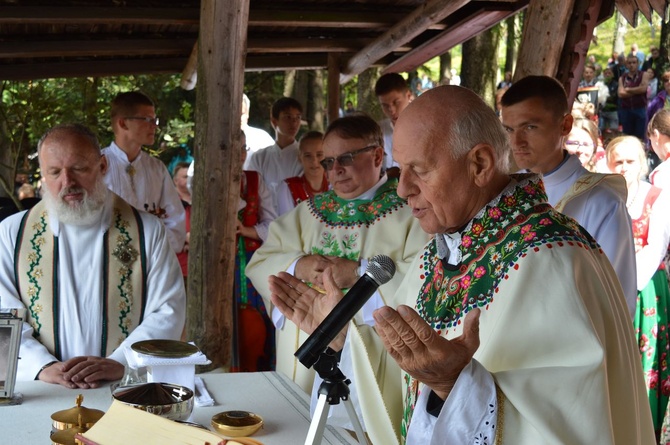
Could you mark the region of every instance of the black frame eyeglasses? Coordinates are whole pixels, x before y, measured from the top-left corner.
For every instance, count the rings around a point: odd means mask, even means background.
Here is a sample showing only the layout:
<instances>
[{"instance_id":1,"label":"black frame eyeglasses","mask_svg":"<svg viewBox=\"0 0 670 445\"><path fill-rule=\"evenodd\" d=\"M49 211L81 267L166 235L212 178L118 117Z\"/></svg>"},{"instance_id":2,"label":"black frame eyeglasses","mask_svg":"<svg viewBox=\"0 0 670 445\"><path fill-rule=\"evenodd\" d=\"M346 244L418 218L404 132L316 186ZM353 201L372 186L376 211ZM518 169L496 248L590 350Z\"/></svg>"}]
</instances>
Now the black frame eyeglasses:
<instances>
[{"instance_id":1,"label":"black frame eyeglasses","mask_svg":"<svg viewBox=\"0 0 670 445\"><path fill-rule=\"evenodd\" d=\"M345 167L353 165L354 157L359 154L366 152L379 147L379 145L374 145L370 145L363 148L348 152L343 154L336 157L327 157L321 160L320 163L324 169L324 170L329 171L333 169L336 160L341 166Z\"/></svg>"},{"instance_id":2,"label":"black frame eyeglasses","mask_svg":"<svg viewBox=\"0 0 670 445\"><path fill-rule=\"evenodd\" d=\"M136 120L142 120L148 123L158 126L160 125L160 119L157 117L153 117L133 116L127 116L123 118L125 119Z\"/></svg>"}]
</instances>

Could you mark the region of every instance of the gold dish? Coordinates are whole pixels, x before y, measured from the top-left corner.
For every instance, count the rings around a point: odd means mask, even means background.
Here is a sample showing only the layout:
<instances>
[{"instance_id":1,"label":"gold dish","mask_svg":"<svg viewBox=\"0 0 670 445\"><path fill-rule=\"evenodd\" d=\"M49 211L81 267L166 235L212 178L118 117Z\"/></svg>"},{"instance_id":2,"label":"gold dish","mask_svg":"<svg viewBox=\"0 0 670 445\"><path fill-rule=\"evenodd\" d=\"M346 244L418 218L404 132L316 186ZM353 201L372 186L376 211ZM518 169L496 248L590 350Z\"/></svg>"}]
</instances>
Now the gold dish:
<instances>
[{"instance_id":1,"label":"gold dish","mask_svg":"<svg viewBox=\"0 0 670 445\"><path fill-rule=\"evenodd\" d=\"M263 419L258 415L250 412L237 410L222 412L217 414L212 417L211 422L212 427L218 432L227 436L233 437L248 436L257 432L263 425Z\"/></svg>"},{"instance_id":2,"label":"gold dish","mask_svg":"<svg viewBox=\"0 0 670 445\"><path fill-rule=\"evenodd\" d=\"M65 430L79 426L79 422L81 418L81 426L85 428L89 428L103 416L104 412L100 410L88 408L81 406L84 397L80 394L75 399L76 406L69 409L56 412L51 415L53 429L59 431Z\"/></svg>"},{"instance_id":3,"label":"gold dish","mask_svg":"<svg viewBox=\"0 0 670 445\"><path fill-rule=\"evenodd\" d=\"M157 357L170 358L182 358L187 357L199 352L199 348L196 346L189 343L180 341L163 339L155 339L136 342L131 345L131 349L136 352Z\"/></svg>"}]
</instances>

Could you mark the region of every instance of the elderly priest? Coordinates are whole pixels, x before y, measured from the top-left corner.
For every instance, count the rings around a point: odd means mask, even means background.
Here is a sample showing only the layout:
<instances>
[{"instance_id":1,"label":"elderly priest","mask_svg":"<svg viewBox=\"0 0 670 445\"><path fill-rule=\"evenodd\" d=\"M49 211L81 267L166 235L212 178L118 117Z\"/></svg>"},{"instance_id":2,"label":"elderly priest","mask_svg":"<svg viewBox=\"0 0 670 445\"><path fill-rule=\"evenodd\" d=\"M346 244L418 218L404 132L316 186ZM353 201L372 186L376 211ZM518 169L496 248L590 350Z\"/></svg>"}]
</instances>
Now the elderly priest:
<instances>
[{"instance_id":1,"label":"elderly priest","mask_svg":"<svg viewBox=\"0 0 670 445\"><path fill-rule=\"evenodd\" d=\"M99 386L102 381L120 379L124 371L124 347L137 341L152 338L178 339L183 329L185 308L185 294L179 265L167 239L164 226L155 216L136 210L106 188L103 178L108 166L94 135L85 127L75 124L54 126L38 142L38 152L43 181L43 201L28 211L14 215L0 223L0 308L5 311L11 308L26 308L27 320L23 326L17 380L37 379L71 388L90 388Z\"/></svg>"}]
</instances>

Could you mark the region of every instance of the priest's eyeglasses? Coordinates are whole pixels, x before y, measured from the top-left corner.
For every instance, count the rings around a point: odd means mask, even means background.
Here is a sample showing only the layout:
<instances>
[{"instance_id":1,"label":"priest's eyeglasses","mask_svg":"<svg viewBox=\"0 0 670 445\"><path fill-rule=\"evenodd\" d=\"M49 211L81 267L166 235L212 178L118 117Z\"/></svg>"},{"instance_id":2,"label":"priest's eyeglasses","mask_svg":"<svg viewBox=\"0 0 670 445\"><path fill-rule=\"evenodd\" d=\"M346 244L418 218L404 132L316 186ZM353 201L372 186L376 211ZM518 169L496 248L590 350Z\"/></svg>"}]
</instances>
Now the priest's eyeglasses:
<instances>
[{"instance_id":1,"label":"priest's eyeglasses","mask_svg":"<svg viewBox=\"0 0 670 445\"><path fill-rule=\"evenodd\" d=\"M329 171L333 169L336 160L340 165L344 167L353 165L354 160L354 156L369 151L378 147L378 145L371 145L360 149L345 153L339 156L335 157L327 157L320 161L320 163L324 169L324 170Z\"/></svg>"},{"instance_id":2,"label":"priest's eyeglasses","mask_svg":"<svg viewBox=\"0 0 670 445\"><path fill-rule=\"evenodd\" d=\"M152 117L132 116L127 116L123 118L125 119L136 120L142 120L148 123L158 126L160 125L160 119L157 117Z\"/></svg>"}]
</instances>

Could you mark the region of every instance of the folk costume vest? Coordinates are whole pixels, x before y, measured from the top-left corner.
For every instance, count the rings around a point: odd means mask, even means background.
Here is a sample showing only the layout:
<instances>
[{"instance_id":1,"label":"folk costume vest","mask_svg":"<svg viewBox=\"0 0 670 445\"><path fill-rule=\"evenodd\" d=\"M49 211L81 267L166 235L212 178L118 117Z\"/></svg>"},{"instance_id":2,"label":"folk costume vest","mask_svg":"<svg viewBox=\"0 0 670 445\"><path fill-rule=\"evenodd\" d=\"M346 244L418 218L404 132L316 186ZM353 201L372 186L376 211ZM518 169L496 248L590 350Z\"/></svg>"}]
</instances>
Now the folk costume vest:
<instances>
[{"instance_id":1,"label":"folk costume vest","mask_svg":"<svg viewBox=\"0 0 670 445\"><path fill-rule=\"evenodd\" d=\"M316 190L312 189L304 175L297 177L293 177L285 179L286 184L287 184L292 196L293 202L296 206L301 202L313 197L317 194L325 192L328 190L328 183L326 177L324 176L320 189Z\"/></svg>"},{"instance_id":2,"label":"folk costume vest","mask_svg":"<svg viewBox=\"0 0 670 445\"><path fill-rule=\"evenodd\" d=\"M103 324L100 356L105 357L114 351L142 321L146 303L146 259L143 226L139 212L114 194L112 221L103 238L105 257L102 270L98 271L102 276ZM59 238L54 235L49 224L49 216L43 200L26 213L21 222L14 254L15 277L20 297L28 310L27 320L34 329L33 336L43 344L53 356L61 360L59 314L60 309L59 280Z\"/></svg>"}]
</instances>

